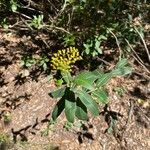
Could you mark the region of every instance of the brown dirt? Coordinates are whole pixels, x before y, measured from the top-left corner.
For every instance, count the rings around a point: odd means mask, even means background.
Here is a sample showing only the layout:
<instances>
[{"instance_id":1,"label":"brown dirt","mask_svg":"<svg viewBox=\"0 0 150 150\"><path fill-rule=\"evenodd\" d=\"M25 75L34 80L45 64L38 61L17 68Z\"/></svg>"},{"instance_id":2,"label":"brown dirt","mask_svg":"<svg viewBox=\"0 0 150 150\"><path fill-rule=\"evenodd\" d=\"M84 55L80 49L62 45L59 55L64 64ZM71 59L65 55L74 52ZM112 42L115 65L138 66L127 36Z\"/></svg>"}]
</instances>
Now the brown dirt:
<instances>
[{"instance_id":1,"label":"brown dirt","mask_svg":"<svg viewBox=\"0 0 150 150\"><path fill-rule=\"evenodd\" d=\"M150 81L141 75L134 74L127 78L113 78L107 87L109 94L109 98L110 102L108 107L100 106L101 115L95 118L92 117L88 122L84 122L84 128L78 128L79 121L75 121L75 126L68 131L63 127L66 121L64 114L62 114L55 125L51 125L47 136L42 136L47 127L51 114L52 109L57 100L51 99L48 95L49 92L55 89L53 81L49 81L45 75L41 74L34 80L30 70L22 69L20 65L20 53L25 46L33 47L36 49L40 48L37 45L33 44L29 37L20 38L15 35L7 35L0 32L0 106L0 133L9 134L11 143L7 149L14 150L48 150L52 149L59 150L102 150L149 150L150 148ZM113 117L117 119L112 134L106 132L109 126L108 123ZM11 116L11 120L8 124L4 123L4 118L5 114L9 114ZM115 90L118 87L122 87L124 91L121 97ZM147 105L140 104L137 100L141 99L145 101ZM24 43L23 46L19 43Z\"/></svg>"}]
</instances>

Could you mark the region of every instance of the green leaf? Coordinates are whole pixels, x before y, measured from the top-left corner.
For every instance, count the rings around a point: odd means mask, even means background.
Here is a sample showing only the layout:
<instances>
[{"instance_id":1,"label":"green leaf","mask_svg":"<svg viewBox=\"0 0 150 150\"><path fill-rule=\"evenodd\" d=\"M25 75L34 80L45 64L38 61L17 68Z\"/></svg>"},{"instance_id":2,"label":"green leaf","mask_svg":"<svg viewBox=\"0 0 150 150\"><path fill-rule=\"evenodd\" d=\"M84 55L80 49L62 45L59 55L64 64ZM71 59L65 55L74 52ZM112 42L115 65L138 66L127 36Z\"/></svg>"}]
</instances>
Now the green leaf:
<instances>
[{"instance_id":1,"label":"green leaf","mask_svg":"<svg viewBox=\"0 0 150 150\"><path fill-rule=\"evenodd\" d=\"M98 52L97 51L93 51L92 54L93 58L94 57L98 55Z\"/></svg>"},{"instance_id":2,"label":"green leaf","mask_svg":"<svg viewBox=\"0 0 150 150\"><path fill-rule=\"evenodd\" d=\"M103 74L100 78L100 79L97 80L96 84L98 87L101 86L105 85L113 76L112 73L105 73L107 74Z\"/></svg>"},{"instance_id":3,"label":"green leaf","mask_svg":"<svg viewBox=\"0 0 150 150\"><path fill-rule=\"evenodd\" d=\"M123 76L129 74L133 73L132 72L132 68L130 67L122 67L124 68L119 68L112 71L112 75L115 76Z\"/></svg>"},{"instance_id":4,"label":"green leaf","mask_svg":"<svg viewBox=\"0 0 150 150\"><path fill-rule=\"evenodd\" d=\"M100 40L107 40L107 37L103 35L101 35L97 38Z\"/></svg>"},{"instance_id":5,"label":"green leaf","mask_svg":"<svg viewBox=\"0 0 150 150\"><path fill-rule=\"evenodd\" d=\"M99 112L97 103L94 101L93 100L89 94L84 91L80 90L82 91L79 91L77 95L78 95L78 96L82 102L87 108L87 110L88 108L90 112L95 116L99 115Z\"/></svg>"},{"instance_id":6,"label":"green leaf","mask_svg":"<svg viewBox=\"0 0 150 150\"><path fill-rule=\"evenodd\" d=\"M71 100L67 100L66 98L65 103L65 114L68 121L72 123L74 122L74 118L76 110L76 104L73 98L72 102Z\"/></svg>"},{"instance_id":7,"label":"green leaf","mask_svg":"<svg viewBox=\"0 0 150 150\"><path fill-rule=\"evenodd\" d=\"M101 41L100 41L96 39L95 43L95 47L96 51L100 54L102 54L102 49L100 47Z\"/></svg>"},{"instance_id":8,"label":"green leaf","mask_svg":"<svg viewBox=\"0 0 150 150\"><path fill-rule=\"evenodd\" d=\"M47 68L47 64L45 63L43 63L43 68L45 72Z\"/></svg>"},{"instance_id":9,"label":"green leaf","mask_svg":"<svg viewBox=\"0 0 150 150\"><path fill-rule=\"evenodd\" d=\"M87 89L92 90L94 90L94 86L93 83L97 78L97 76L91 72L86 71L84 72L83 72L76 76L74 80L74 83L78 85L82 86Z\"/></svg>"},{"instance_id":10,"label":"green leaf","mask_svg":"<svg viewBox=\"0 0 150 150\"><path fill-rule=\"evenodd\" d=\"M97 69L93 71L92 70L92 74L95 74L93 75L97 78L95 79L101 78L104 73Z\"/></svg>"},{"instance_id":11,"label":"green leaf","mask_svg":"<svg viewBox=\"0 0 150 150\"><path fill-rule=\"evenodd\" d=\"M78 97L77 99L76 106L76 110L75 114L78 119L83 120L88 120L87 112L87 108L85 106Z\"/></svg>"},{"instance_id":12,"label":"green leaf","mask_svg":"<svg viewBox=\"0 0 150 150\"><path fill-rule=\"evenodd\" d=\"M65 87L58 89L49 93L49 97L50 96L53 98L57 98L62 97L65 93L66 87Z\"/></svg>"},{"instance_id":13,"label":"green leaf","mask_svg":"<svg viewBox=\"0 0 150 150\"><path fill-rule=\"evenodd\" d=\"M73 123L74 121L74 119L76 108L75 95L73 91L71 91L69 87L67 89L66 87L65 96L64 94L65 102L65 114L68 121Z\"/></svg>"},{"instance_id":14,"label":"green leaf","mask_svg":"<svg viewBox=\"0 0 150 150\"><path fill-rule=\"evenodd\" d=\"M103 54L102 49L101 47L100 47L96 49L99 54Z\"/></svg>"},{"instance_id":15,"label":"green leaf","mask_svg":"<svg viewBox=\"0 0 150 150\"><path fill-rule=\"evenodd\" d=\"M100 89L92 92L92 96L94 96L95 97L97 102L100 103L107 104L108 103L107 99L108 97L107 93L103 90Z\"/></svg>"},{"instance_id":16,"label":"green leaf","mask_svg":"<svg viewBox=\"0 0 150 150\"><path fill-rule=\"evenodd\" d=\"M95 90L94 89L93 83L89 80L80 78L76 78L74 81L74 83L80 86L82 86L87 89L91 90Z\"/></svg>"},{"instance_id":17,"label":"green leaf","mask_svg":"<svg viewBox=\"0 0 150 150\"><path fill-rule=\"evenodd\" d=\"M90 80L92 82L97 79L96 73L95 75L93 72L87 71L85 71L81 73L75 77L75 81L77 79L83 79Z\"/></svg>"},{"instance_id":18,"label":"green leaf","mask_svg":"<svg viewBox=\"0 0 150 150\"><path fill-rule=\"evenodd\" d=\"M62 97L55 106L52 113L52 119L55 121L62 112L64 110L65 106L65 101L64 97Z\"/></svg>"},{"instance_id":19,"label":"green leaf","mask_svg":"<svg viewBox=\"0 0 150 150\"><path fill-rule=\"evenodd\" d=\"M63 82L63 79L59 79L55 81L55 85L58 87L62 86Z\"/></svg>"},{"instance_id":20,"label":"green leaf","mask_svg":"<svg viewBox=\"0 0 150 150\"><path fill-rule=\"evenodd\" d=\"M17 4L13 3L15 4L12 4L11 9L13 12L16 12L17 8Z\"/></svg>"},{"instance_id":21,"label":"green leaf","mask_svg":"<svg viewBox=\"0 0 150 150\"><path fill-rule=\"evenodd\" d=\"M85 49L86 50L84 50L87 55L90 54L91 49L93 45L93 42L89 40L86 41L88 42L83 44L83 45Z\"/></svg>"},{"instance_id":22,"label":"green leaf","mask_svg":"<svg viewBox=\"0 0 150 150\"><path fill-rule=\"evenodd\" d=\"M128 62L127 63L127 59L122 59L116 64L115 68L121 68L126 66Z\"/></svg>"}]
</instances>

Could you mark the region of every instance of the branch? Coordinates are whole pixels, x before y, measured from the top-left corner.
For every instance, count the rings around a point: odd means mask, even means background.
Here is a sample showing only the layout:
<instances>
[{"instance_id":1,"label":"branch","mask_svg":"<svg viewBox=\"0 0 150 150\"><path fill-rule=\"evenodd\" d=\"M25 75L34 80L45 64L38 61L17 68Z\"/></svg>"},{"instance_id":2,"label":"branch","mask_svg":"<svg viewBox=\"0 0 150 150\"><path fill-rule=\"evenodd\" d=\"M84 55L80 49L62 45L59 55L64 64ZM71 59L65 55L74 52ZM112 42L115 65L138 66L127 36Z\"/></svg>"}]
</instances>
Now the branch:
<instances>
[{"instance_id":1,"label":"branch","mask_svg":"<svg viewBox=\"0 0 150 150\"><path fill-rule=\"evenodd\" d=\"M107 29L114 37L116 41L116 43L119 49L120 54L120 58L121 58L122 52L118 39L114 33L109 29L107 27Z\"/></svg>"},{"instance_id":2,"label":"branch","mask_svg":"<svg viewBox=\"0 0 150 150\"><path fill-rule=\"evenodd\" d=\"M135 26L134 28L135 30L139 35L144 45L145 49L146 50L149 62L150 62L150 54L145 41L141 34Z\"/></svg>"}]
</instances>

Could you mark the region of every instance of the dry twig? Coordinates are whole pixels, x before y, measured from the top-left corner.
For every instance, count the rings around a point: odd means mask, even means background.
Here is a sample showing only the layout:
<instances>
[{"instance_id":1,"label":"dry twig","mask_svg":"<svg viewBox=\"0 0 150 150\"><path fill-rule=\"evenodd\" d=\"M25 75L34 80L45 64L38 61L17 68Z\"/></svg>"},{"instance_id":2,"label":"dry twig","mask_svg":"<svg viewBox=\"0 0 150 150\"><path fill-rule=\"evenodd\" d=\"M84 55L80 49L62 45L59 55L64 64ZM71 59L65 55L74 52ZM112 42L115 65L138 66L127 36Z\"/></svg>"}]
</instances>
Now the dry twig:
<instances>
[{"instance_id":1,"label":"dry twig","mask_svg":"<svg viewBox=\"0 0 150 150\"><path fill-rule=\"evenodd\" d=\"M135 51L127 39L125 39L125 40L129 46L131 50L132 50L135 55L135 57L132 53L132 57L146 70L146 72L150 73L150 72L146 67L144 64L144 62L142 60Z\"/></svg>"},{"instance_id":2,"label":"dry twig","mask_svg":"<svg viewBox=\"0 0 150 150\"><path fill-rule=\"evenodd\" d=\"M150 54L145 41L141 34L135 26L134 28L135 30L139 35L142 41L144 46L147 53L148 59L150 63Z\"/></svg>"},{"instance_id":3,"label":"dry twig","mask_svg":"<svg viewBox=\"0 0 150 150\"><path fill-rule=\"evenodd\" d=\"M116 43L118 47L120 54L120 59L122 55L122 52L118 39L114 33L109 29L107 27L107 29L114 37L116 41Z\"/></svg>"}]
</instances>

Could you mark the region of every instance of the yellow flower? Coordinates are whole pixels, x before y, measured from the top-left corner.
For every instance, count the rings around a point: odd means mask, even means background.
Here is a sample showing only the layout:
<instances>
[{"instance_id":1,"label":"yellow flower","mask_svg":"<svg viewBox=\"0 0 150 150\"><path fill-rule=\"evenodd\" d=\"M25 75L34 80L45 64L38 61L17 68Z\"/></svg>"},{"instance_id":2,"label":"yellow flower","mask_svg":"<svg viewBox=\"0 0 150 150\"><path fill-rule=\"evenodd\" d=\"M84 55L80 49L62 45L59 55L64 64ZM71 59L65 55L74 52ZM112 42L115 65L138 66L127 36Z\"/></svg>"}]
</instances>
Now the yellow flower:
<instances>
[{"instance_id":1,"label":"yellow flower","mask_svg":"<svg viewBox=\"0 0 150 150\"><path fill-rule=\"evenodd\" d=\"M73 67L73 64L77 61L82 59L82 58L79 54L78 48L77 50L75 47L68 47L70 48L59 50L58 51L58 52L53 54L52 58L51 59L51 64L52 62L51 67L52 65L53 69L63 71L68 71L70 72Z\"/></svg>"}]
</instances>

